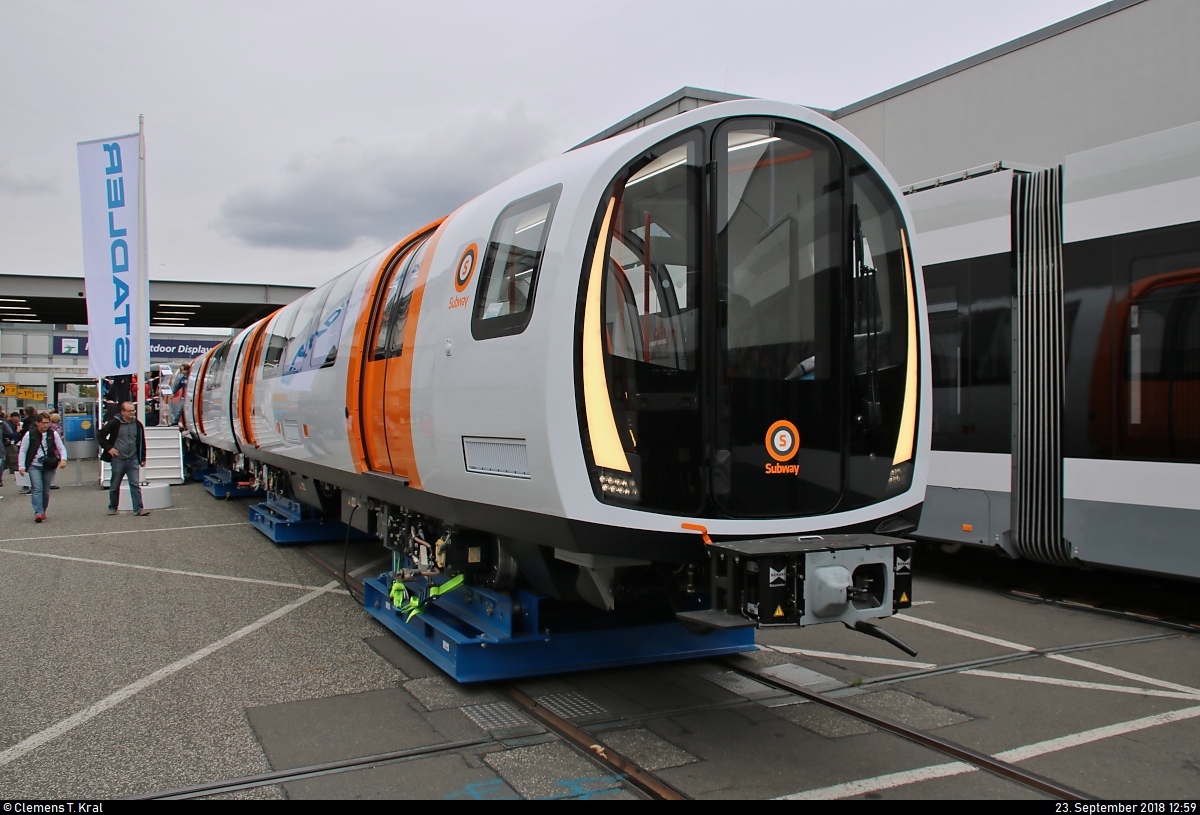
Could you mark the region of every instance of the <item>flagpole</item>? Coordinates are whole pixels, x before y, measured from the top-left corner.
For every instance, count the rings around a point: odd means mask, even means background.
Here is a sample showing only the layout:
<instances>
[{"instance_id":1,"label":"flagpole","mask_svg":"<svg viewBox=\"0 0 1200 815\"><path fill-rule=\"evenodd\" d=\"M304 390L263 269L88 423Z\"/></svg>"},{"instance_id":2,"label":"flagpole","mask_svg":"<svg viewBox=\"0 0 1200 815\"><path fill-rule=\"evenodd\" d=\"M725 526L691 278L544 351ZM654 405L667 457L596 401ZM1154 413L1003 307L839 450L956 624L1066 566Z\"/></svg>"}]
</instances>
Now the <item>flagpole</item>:
<instances>
[{"instance_id":1,"label":"flagpole","mask_svg":"<svg viewBox=\"0 0 1200 815\"><path fill-rule=\"evenodd\" d=\"M146 402L145 393L149 379L148 375L149 359L149 290L145 155L144 116L139 114L139 129L138 206L139 228L138 267L139 280L136 306L138 323L137 368L138 381L137 394L137 419L144 422Z\"/></svg>"}]
</instances>

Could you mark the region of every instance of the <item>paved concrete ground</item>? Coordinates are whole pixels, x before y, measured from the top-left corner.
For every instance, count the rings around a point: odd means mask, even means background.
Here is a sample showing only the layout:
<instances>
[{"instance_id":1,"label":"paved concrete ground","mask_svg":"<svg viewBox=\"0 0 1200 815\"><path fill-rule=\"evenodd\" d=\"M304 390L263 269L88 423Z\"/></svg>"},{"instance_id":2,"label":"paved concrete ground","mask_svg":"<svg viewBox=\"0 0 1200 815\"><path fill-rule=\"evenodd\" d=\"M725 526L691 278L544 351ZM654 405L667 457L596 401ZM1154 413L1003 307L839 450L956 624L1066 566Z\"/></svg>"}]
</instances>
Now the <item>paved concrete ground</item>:
<instances>
[{"instance_id":1,"label":"paved concrete ground","mask_svg":"<svg viewBox=\"0 0 1200 815\"><path fill-rule=\"evenodd\" d=\"M235 797L476 799L630 797L627 788L517 714L486 687L457 686L382 628L320 570L294 550L275 547L246 522L248 501L216 501L196 483L172 488L174 507L142 518L105 515L106 495L94 486L54 490L47 524L34 525L28 501L7 478L0 502L0 738L0 798L115 798L388 751L475 740L477 747L237 792ZM882 625L919 649L915 660L879 641L833 626L760 632L764 649L740 659L786 673L801 668L821 674L824 692L1023 766L1102 798L1195 798L1200 791L1200 654L1196 638L1140 623L1019 600L922 576L916 569L916 608ZM727 664L702 660L531 680L520 687L542 703L564 705L575 723L696 798L757 799L792 796L1027 800L1038 795L810 703L782 705L778 693L731 675ZM381 550L359 545L350 552L350 565L382 570ZM935 670L981 660L974 670ZM1087 643L1091 649L1034 653Z\"/></svg>"}]
</instances>

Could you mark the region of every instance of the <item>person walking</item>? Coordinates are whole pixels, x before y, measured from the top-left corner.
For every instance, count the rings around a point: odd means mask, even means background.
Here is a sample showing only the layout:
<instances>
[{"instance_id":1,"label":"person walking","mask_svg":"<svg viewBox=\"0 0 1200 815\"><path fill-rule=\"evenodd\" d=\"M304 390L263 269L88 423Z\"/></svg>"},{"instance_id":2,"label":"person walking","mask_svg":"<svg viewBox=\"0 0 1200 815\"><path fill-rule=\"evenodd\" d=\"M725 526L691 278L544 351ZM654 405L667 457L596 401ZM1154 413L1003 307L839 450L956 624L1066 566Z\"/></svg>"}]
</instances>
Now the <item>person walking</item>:
<instances>
[{"instance_id":1,"label":"person walking","mask_svg":"<svg viewBox=\"0 0 1200 815\"><path fill-rule=\"evenodd\" d=\"M140 480L140 468L145 466L146 460L145 426L136 418L136 405L131 402L123 402L118 416L101 427L98 437L103 459L111 463L108 515L117 515L120 501L120 486L122 478L127 478L135 516L146 516L151 513L143 507Z\"/></svg>"},{"instance_id":2,"label":"person walking","mask_svg":"<svg viewBox=\"0 0 1200 815\"><path fill-rule=\"evenodd\" d=\"M19 441L19 435L14 424L6 417L0 415L0 434L2 438L4 458L0 465L0 486L3 486L3 478L4 470L8 469L10 473L15 473Z\"/></svg>"},{"instance_id":3,"label":"person walking","mask_svg":"<svg viewBox=\"0 0 1200 815\"><path fill-rule=\"evenodd\" d=\"M51 430L50 415L43 413L36 416L35 422L21 440L18 454L19 472L29 476L31 488L31 498L35 523L43 523L47 518L46 511L50 500L49 491L52 487L55 473L66 466L67 454L60 437Z\"/></svg>"},{"instance_id":4,"label":"person walking","mask_svg":"<svg viewBox=\"0 0 1200 815\"><path fill-rule=\"evenodd\" d=\"M26 406L21 414L19 414L19 427L18 429L19 439L22 439L36 423L37 410L31 406ZM19 492L27 495L31 493L31 488L27 474L18 469L20 489ZM21 479L24 479L25 483L21 483Z\"/></svg>"},{"instance_id":5,"label":"person walking","mask_svg":"<svg viewBox=\"0 0 1200 815\"><path fill-rule=\"evenodd\" d=\"M0 423L4 424L3 431L6 443L5 452L5 465L9 473L14 476L15 481L18 467L18 452L21 434L20 429L20 413L14 411Z\"/></svg>"},{"instance_id":6,"label":"person walking","mask_svg":"<svg viewBox=\"0 0 1200 815\"><path fill-rule=\"evenodd\" d=\"M175 425L180 424L181 416L186 395L186 388L191 366L190 362L185 362L180 366L172 380L170 403L170 424Z\"/></svg>"}]
</instances>

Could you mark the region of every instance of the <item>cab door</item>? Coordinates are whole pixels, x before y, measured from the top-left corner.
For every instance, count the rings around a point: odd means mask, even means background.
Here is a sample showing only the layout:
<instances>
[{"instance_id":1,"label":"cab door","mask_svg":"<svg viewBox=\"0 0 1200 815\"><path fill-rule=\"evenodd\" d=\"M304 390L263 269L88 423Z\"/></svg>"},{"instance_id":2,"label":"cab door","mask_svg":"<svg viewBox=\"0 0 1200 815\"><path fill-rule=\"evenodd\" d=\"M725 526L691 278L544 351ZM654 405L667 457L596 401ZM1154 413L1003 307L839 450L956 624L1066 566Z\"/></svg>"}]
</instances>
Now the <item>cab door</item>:
<instances>
[{"instance_id":1,"label":"cab door","mask_svg":"<svg viewBox=\"0 0 1200 815\"><path fill-rule=\"evenodd\" d=\"M840 152L827 136L802 124L740 118L718 127L711 145L716 168L714 273L716 300L714 450L711 493L723 513L733 517L811 516L833 510L844 486L844 390L842 329L844 201Z\"/></svg>"}]
</instances>

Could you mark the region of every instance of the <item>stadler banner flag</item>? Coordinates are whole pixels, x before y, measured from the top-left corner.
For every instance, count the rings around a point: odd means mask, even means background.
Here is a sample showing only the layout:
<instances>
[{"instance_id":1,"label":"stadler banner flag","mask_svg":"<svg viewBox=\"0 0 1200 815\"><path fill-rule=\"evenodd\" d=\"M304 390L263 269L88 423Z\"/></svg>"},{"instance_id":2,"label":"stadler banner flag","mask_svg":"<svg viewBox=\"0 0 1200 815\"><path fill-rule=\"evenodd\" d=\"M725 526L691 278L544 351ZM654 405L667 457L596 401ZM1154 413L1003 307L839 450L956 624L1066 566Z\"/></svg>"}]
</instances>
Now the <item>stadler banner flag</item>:
<instances>
[{"instance_id":1,"label":"stadler banner flag","mask_svg":"<svg viewBox=\"0 0 1200 815\"><path fill-rule=\"evenodd\" d=\"M89 373L96 378L137 373L146 366L145 351L148 329L148 285L145 280L144 209L144 187L141 183L142 165L140 158L141 133L125 136L81 142L77 145L80 172L86 300L88 317Z\"/></svg>"}]
</instances>

